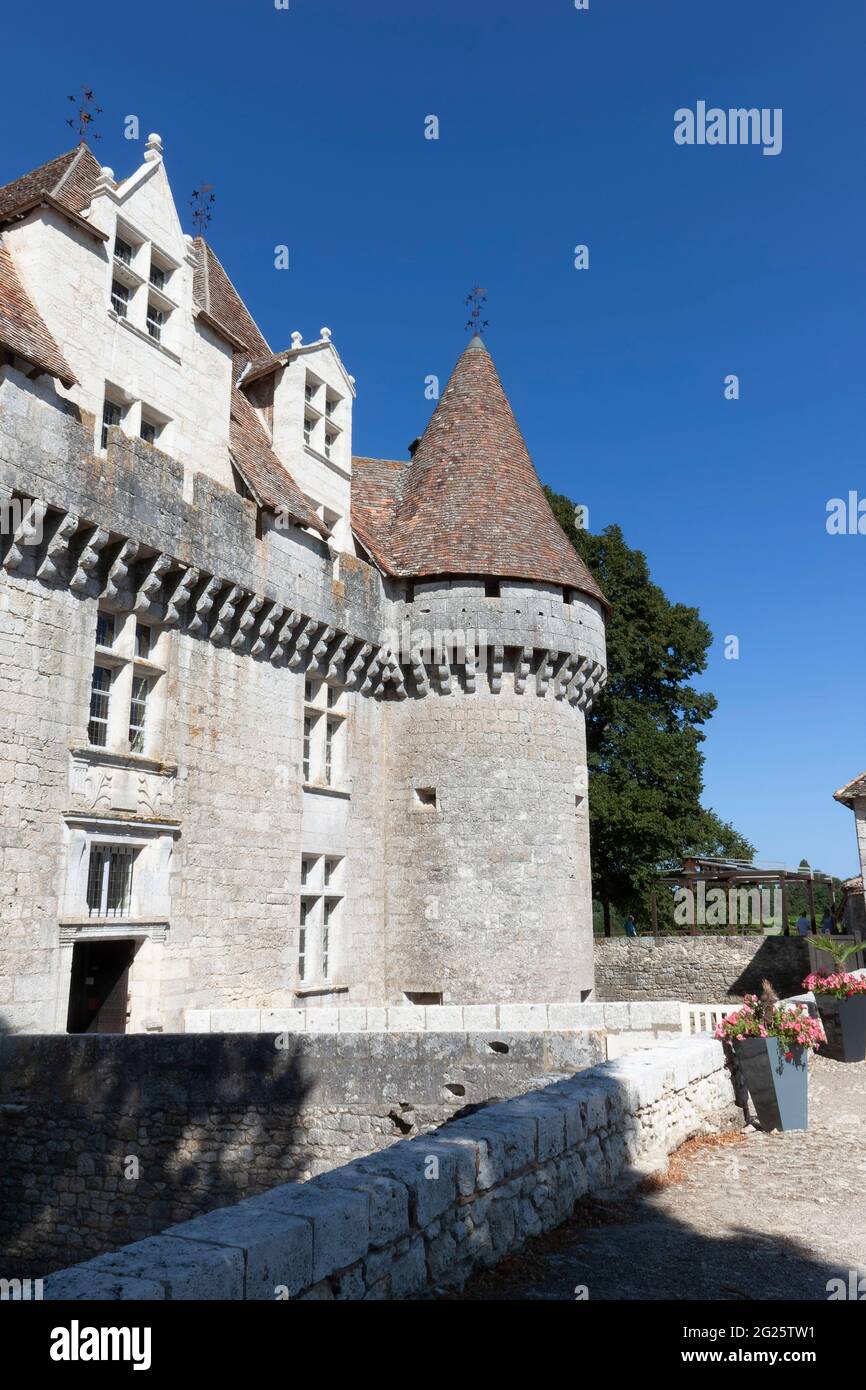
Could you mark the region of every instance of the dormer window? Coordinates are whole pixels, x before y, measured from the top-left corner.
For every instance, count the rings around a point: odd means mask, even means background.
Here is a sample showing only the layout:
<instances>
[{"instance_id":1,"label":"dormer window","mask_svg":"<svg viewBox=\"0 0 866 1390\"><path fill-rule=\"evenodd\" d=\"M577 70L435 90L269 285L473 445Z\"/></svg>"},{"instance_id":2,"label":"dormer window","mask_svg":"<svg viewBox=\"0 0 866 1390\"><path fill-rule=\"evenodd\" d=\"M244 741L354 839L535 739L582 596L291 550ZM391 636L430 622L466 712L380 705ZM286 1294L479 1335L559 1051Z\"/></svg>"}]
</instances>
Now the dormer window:
<instances>
[{"instance_id":1,"label":"dormer window","mask_svg":"<svg viewBox=\"0 0 866 1390\"><path fill-rule=\"evenodd\" d=\"M166 272L159 266L152 263L150 269L149 279L152 286L158 290L164 291L166 282Z\"/></svg>"},{"instance_id":2,"label":"dormer window","mask_svg":"<svg viewBox=\"0 0 866 1390\"><path fill-rule=\"evenodd\" d=\"M311 444L314 422L310 417L306 416L305 415L304 422L303 432L305 444L310 445Z\"/></svg>"},{"instance_id":3,"label":"dormer window","mask_svg":"<svg viewBox=\"0 0 866 1390\"><path fill-rule=\"evenodd\" d=\"M339 403L339 398L329 396L326 398L325 409L325 414L328 419L333 419Z\"/></svg>"},{"instance_id":4,"label":"dormer window","mask_svg":"<svg viewBox=\"0 0 866 1390\"><path fill-rule=\"evenodd\" d=\"M312 402L314 394L314 389L312 385L308 382L305 386L305 398L307 402Z\"/></svg>"},{"instance_id":5,"label":"dormer window","mask_svg":"<svg viewBox=\"0 0 866 1390\"><path fill-rule=\"evenodd\" d=\"M129 242L116 235L114 247L114 256L124 264L130 266L132 262L133 254L133 249Z\"/></svg>"},{"instance_id":6,"label":"dormer window","mask_svg":"<svg viewBox=\"0 0 866 1390\"><path fill-rule=\"evenodd\" d=\"M324 436L324 454L327 459L331 459L334 446L336 442L336 436L332 433L326 432Z\"/></svg>"},{"instance_id":7,"label":"dormer window","mask_svg":"<svg viewBox=\"0 0 866 1390\"><path fill-rule=\"evenodd\" d=\"M112 280L111 299L112 307L119 318L126 318L128 313L129 297L129 291L128 287L117 280Z\"/></svg>"}]
</instances>

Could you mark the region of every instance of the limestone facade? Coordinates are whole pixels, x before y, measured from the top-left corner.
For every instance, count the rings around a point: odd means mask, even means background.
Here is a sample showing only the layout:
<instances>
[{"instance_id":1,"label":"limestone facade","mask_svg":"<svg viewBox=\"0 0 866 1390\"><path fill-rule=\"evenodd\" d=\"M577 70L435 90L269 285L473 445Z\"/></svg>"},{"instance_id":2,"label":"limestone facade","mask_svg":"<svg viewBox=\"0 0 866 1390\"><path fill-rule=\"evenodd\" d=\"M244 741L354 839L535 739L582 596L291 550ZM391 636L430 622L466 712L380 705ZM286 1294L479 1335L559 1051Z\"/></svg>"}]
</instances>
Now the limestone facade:
<instances>
[{"instance_id":1,"label":"limestone facade","mask_svg":"<svg viewBox=\"0 0 866 1390\"><path fill-rule=\"evenodd\" d=\"M150 138L143 166L123 183L100 169L73 210L63 197L84 156L37 205L18 211L0 188L0 236L26 294L72 370L71 386L0 343L0 749L3 927L0 943L0 1020L8 1031L62 1032L99 1030L180 1031L187 1011L582 1001L593 987L584 711L605 678L604 603L597 592L516 573L504 550L501 573L403 575L372 555L355 522L351 436L354 387L327 332L273 356L209 249L181 232L157 137ZM242 442L234 432L242 392L256 414ZM106 996L97 971L116 971L116 988Z\"/></svg>"}]
</instances>

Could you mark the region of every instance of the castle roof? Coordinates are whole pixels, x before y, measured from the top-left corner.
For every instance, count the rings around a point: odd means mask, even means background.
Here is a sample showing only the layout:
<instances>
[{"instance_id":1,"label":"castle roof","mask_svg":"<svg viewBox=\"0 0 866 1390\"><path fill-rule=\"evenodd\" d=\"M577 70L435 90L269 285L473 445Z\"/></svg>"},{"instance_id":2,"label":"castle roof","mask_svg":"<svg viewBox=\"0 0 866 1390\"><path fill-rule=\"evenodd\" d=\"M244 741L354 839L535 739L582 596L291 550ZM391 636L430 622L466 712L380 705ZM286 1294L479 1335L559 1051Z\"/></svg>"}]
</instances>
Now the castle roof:
<instances>
[{"instance_id":1,"label":"castle roof","mask_svg":"<svg viewBox=\"0 0 866 1390\"><path fill-rule=\"evenodd\" d=\"M866 798L866 771L834 793L834 799L849 805L853 805L854 801L860 798Z\"/></svg>"},{"instance_id":2,"label":"castle roof","mask_svg":"<svg viewBox=\"0 0 866 1390\"><path fill-rule=\"evenodd\" d=\"M257 359L270 354L269 346L213 250L203 237L194 238L196 261L194 272L193 292L196 303L209 317L214 324L247 359Z\"/></svg>"},{"instance_id":3,"label":"castle roof","mask_svg":"<svg viewBox=\"0 0 866 1390\"><path fill-rule=\"evenodd\" d=\"M0 344L30 362L39 369L56 377L68 388L75 384L76 379L44 321L24 287L5 242L0 236Z\"/></svg>"},{"instance_id":4,"label":"castle roof","mask_svg":"<svg viewBox=\"0 0 866 1390\"><path fill-rule=\"evenodd\" d=\"M74 149L49 161L24 175L0 187L0 224L23 214L41 203L47 203L68 214L80 225L86 225L80 215L91 202L95 185L100 173L100 164L83 141ZM100 239L104 239L104 233L93 227L88 229Z\"/></svg>"},{"instance_id":5,"label":"castle roof","mask_svg":"<svg viewBox=\"0 0 866 1390\"><path fill-rule=\"evenodd\" d=\"M328 531L312 509L297 484L272 450L265 430L253 406L237 387L232 387L230 423L230 452L235 465L247 486L260 504L277 511L284 511L302 525L311 527L326 537Z\"/></svg>"},{"instance_id":6,"label":"castle roof","mask_svg":"<svg viewBox=\"0 0 866 1390\"><path fill-rule=\"evenodd\" d=\"M398 577L482 575L533 581L572 587L606 602L600 589L553 516L489 352L477 335L462 353L409 464L361 458L354 460L353 523L361 540L387 572Z\"/></svg>"}]
</instances>

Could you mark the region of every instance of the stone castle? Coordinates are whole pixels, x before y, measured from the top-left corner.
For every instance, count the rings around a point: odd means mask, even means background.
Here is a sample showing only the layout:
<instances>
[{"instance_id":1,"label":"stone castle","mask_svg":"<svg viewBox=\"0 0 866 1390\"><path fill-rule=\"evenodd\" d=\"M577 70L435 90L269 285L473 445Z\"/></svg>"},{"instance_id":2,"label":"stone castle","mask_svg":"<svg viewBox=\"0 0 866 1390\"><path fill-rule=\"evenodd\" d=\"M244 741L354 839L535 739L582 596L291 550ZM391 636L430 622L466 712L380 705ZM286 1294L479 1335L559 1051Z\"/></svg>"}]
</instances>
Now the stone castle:
<instances>
[{"instance_id":1,"label":"stone castle","mask_svg":"<svg viewBox=\"0 0 866 1390\"><path fill-rule=\"evenodd\" d=\"M83 145L0 187L0 639L2 643L2 937L0 941L0 1029L22 1032L182 1031L199 1010L436 1007L588 1000L594 988L584 714L605 678L605 598L553 518L486 346L475 337L464 351L422 435L404 461L352 456L354 386L327 331L272 352L207 241L182 232L157 136L150 135L141 167L121 181Z\"/></svg>"}]
</instances>

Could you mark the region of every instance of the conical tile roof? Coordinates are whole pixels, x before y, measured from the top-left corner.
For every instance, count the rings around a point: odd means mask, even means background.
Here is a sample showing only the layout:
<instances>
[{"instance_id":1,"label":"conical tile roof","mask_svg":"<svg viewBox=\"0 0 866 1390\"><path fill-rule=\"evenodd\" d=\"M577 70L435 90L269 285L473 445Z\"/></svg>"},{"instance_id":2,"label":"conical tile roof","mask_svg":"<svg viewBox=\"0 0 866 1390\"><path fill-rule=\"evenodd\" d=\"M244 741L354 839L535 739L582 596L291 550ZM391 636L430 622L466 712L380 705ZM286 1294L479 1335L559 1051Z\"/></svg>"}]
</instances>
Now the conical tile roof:
<instances>
[{"instance_id":1,"label":"conical tile roof","mask_svg":"<svg viewBox=\"0 0 866 1390\"><path fill-rule=\"evenodd\" d=\"M392 574L400 576L471 575L521 579L572 587L605 601L600 589L557 522L548 503L489 352L477 335L462 353L412 458L400 477L400 493L392 507L388 538L382 538ZM369 529L381 527L381 514Z\"/></svg>"}]
</instances>

